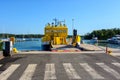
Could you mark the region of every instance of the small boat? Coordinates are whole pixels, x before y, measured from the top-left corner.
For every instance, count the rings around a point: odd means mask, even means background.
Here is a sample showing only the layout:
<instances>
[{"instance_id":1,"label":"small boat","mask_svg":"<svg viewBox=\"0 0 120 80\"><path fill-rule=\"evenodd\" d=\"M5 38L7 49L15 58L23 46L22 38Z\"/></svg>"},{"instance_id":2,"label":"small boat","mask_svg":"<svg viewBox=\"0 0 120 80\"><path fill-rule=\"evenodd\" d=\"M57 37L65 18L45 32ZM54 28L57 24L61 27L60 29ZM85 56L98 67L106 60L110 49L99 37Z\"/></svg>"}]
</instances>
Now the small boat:
<instances>
[{"instance_id":1,"label":"small boat","mask_svg":"<svg viewBox=\"0 0 120 80\"><path fill-rule=\"evenodd\" d=\"M120 35L115 35L114 37L107 39L108 43L115 44L119 44L120 46Z\"/></svg>"}]
</instances>

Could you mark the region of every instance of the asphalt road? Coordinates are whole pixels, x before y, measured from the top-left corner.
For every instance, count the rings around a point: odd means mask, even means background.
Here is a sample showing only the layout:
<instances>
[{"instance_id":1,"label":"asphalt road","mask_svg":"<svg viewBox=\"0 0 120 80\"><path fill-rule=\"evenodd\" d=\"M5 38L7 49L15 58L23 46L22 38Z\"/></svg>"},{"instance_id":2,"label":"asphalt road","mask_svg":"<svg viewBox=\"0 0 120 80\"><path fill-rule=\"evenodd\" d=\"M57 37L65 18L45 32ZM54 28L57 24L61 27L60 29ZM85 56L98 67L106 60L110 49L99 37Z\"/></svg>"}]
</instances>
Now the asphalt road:
<instances>
[{"instance_id":1,"label":"asphalt road","mask_svg":"<svg viewBox=\"0 0 120 80\"><path fill-rule=\"evenodd\" d=\"M1 60L0 61L0 80L120 80L120 58L110 56L102 53L92 54L91 53L87 54L88 53L82 54L61 54L36 54L32 53L34 54L18 54L11 57L5 58Z\"/></svg>"},{"instance_id":2,"label":"asphalt road","mask_svg":"<svg viewBox=\"0 0 120 80\"><path fill-rule=\"evenodd\" d=\"M115 56L119 59L120 59L120 56Z\"/></svg>"}]
</instances>

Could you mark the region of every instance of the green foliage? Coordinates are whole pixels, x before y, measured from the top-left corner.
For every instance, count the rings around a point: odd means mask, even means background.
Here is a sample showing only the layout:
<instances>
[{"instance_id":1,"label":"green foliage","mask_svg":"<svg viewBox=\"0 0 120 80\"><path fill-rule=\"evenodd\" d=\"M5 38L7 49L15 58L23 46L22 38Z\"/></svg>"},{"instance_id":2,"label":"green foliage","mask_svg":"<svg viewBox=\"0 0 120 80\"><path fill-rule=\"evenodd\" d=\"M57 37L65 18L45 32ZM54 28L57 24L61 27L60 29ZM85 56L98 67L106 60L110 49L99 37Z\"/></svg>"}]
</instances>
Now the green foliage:
<instances>
[{"instance_id":1,"label":"green foliage","mask_svg":"<svg viewBox=\"0 0 120 80\"><path fill-rule=\"evenodd\" d=\"M9 34L5 33L3 34L4 33L0 34L0 38L7 38L11 37L20 38L24 38L22 37L27 38L40 38L44 36L41 34Z\"/></svg>"},{"instance_id":2,"label":"green foliage","mask_svg":"<svg viewBox=\"0 0 120 80\"><path fill-rule=\"evenodd\" d=\"M67 38L72 38L72 35L68 35Z\"/></svg>"},{"instance_id":3,"label":"green foliage","mask_svg":"<svg viewBox=\"0 0 120 80\"><path fill-rule=\"evenodd\" d=\"M3 44L0 40L0 52L2 50L2 46Z\"/></svg>"},{"instance_id":4,"label":"green foliage","mask_svg":"<svg viewBox=\"0 0 120 80\"><path fill-rule=\"evenodd\" d=\"M99 40L105 40L114 36L118 34L120 34L120 29L118 28L115 28L111 29L105 29L99 30L95 30L90 33L88 33L83 37L86 39L92 39L92 37L98 37Z\"/></svg>"}]
</instances>

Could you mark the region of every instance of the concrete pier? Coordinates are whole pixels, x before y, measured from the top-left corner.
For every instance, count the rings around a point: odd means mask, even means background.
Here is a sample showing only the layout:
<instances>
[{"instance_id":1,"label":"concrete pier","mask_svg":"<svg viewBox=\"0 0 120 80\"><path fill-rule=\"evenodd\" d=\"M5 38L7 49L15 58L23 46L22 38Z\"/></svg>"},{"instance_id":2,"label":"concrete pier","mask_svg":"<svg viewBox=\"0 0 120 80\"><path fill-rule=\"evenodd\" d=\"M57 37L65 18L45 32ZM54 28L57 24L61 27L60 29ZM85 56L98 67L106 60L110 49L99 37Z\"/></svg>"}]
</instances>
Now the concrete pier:
<instances>
[{"instance_id":1,"label":"concrete pier","mask_svg":"<svg viewBox=\"0 0 120 80\"><path fill-rule=\"evenodd\" d=\"M84 51L99 51L104 50L100 47L95 45L85 44L80 44L80 48ZM80 49L73 47L75 46L69 45L53 45L52 51L53 50L70 50L74 51L78 50L82 51Z\"/></svg>"},{"instance_id":2,"label":"concrete pier","mask_svg":"<svg viewBox=\"0 0 120 80\"><path fill-rule=\"evenodd\" d=\"M84 49L84 50L91 51L98 51L103 50L101 48L95 45L85 44L80 44L80 47Z\"/></svg>"},{"instance_id":3,"label":"concrete pier","mask_svg":"<svg viewBox=\"0 0 120 80\"><path fill-rule=\"evenodd\" d=\"M82 50L78 48L73 47L75 46L69 45L53 45L52 51L17 51L19 52L14 54L57 54L55 53L60 54L62 53L65 54L63 53L68 54L74 54L72 53L76 54L81 53L79 54L84 53L96 53L94 54L99 53L106 53L106 47L94 45L88 44L80 44L80 47L84 50ZM108 51L111 51L111 54L114 56L120 56L120 49L110 48L108 46ZM0 57L2 60L3 56L2 51L0 51Z\"/></svg>"}]
</instances>

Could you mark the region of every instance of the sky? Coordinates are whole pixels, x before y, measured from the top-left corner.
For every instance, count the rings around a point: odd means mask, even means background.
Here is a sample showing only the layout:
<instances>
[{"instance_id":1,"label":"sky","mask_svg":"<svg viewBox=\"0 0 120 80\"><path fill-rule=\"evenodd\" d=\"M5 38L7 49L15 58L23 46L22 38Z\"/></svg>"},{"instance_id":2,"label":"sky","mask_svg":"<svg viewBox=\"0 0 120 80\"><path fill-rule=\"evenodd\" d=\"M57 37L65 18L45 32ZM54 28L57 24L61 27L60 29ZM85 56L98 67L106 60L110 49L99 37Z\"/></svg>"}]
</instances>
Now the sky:
<instances>
[{"instance_id":1,"label":"sky","mask_svg":"<svg viewBox=\"0 0 120 80\"><path fill-rule=\"evenodd\" d=\"M65 20L65 24L67 25L68 29L68 34L72 35L72 29L77 29L78 34L80 35L84 35L93 31L94 30L107 29L116 28L120 28L120 0L0 0L0 33L22 34L44 34L44 28L47 23L51 23L54 22L53 19L56 18L61 21ZM71 20L75 19L74 20L74 21Z\"/></svg>"}]
</instances>

